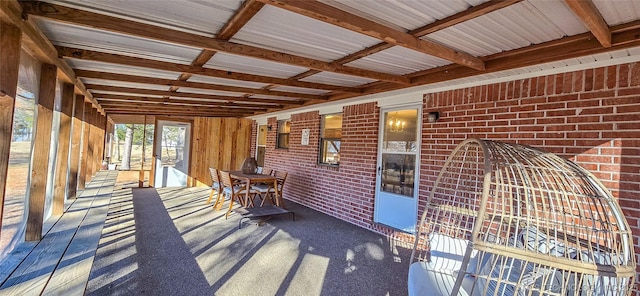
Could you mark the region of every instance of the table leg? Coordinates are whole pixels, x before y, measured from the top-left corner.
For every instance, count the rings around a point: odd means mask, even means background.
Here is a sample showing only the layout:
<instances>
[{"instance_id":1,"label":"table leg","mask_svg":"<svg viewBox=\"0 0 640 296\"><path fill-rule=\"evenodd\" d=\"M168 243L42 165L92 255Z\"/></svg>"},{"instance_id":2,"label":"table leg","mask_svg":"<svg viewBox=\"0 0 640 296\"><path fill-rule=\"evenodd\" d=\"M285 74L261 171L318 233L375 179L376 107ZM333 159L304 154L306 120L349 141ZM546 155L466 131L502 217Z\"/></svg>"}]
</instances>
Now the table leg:
<instances>
[{"instance_id":1,"label":"table leg","mask_svg":"<svg viewBox=\"0 0 640 296\"><path fill-rule=\"evenodd\" d=\"M245 207L249 207L249 206L253 207L253 201L254 200L250 199L250 194L251 182L248 178L246 181L246 185L245 202Z\"/></svg>"}]
</instances>

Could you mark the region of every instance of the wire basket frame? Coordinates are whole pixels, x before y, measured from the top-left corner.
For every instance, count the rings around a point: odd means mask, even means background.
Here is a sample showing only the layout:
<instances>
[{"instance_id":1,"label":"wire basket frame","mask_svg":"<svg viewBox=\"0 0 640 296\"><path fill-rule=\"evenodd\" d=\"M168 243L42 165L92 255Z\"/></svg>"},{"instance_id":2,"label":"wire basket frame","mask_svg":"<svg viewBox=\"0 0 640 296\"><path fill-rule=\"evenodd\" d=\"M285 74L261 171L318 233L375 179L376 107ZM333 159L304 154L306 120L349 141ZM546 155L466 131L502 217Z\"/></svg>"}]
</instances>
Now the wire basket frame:
<instances>
[{"instance_id":1,"label":"wire basket frame","mask_svg":"<svg viewBox=\"0 0 640 296\"><path fill-rule=\"evenodd\" d=\"M629 295L635 280L636 264L631 230L619 206L610 193L593 175L571 161L527 146L476 139L469 139L457 146L447 160L436 180L419 223L411 263L419 262L436 287L433 295ZM410 287L413 274L410 268Z\"/></svg>"}]
</instances>

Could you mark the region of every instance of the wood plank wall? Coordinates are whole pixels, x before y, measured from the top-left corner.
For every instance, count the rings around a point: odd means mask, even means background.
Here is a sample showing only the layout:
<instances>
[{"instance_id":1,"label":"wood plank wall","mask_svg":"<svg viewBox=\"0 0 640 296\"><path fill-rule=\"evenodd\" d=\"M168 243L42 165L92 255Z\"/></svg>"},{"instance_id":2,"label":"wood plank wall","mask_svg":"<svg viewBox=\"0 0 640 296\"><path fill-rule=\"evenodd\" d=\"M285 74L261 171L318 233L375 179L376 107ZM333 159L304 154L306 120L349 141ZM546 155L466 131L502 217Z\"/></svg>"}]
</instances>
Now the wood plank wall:
<instances>
[{"instance_id":1,"label":"wood plank wall","mask_svg":"<svg viewBox=\"0 0 640 296\"><path fill-rule=\"evenodd\" d=\"M211 186L211 180L209 172L209 167L217 168L223 170L239 170L245 158L250 155L251 133L252 121L248 119L230 118L215 118L195 117L192 134L192 143L191 162L190 172L193 181L192 186Z\"/></svg>"}]
</instances>

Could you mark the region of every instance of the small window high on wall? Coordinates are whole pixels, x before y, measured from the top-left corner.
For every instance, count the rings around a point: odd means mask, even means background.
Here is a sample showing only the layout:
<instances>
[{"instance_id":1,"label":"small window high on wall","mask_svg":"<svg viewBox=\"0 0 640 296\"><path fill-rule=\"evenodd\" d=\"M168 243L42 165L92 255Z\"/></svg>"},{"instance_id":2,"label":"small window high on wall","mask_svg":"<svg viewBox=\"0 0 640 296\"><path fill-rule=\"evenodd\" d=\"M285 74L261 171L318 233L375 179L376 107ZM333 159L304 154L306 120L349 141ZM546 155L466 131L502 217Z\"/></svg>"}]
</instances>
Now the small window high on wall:
<instances>
[{"instance_id":1,"label":"small window high on wall","mask_svg":"<svg viewBox=\"0 0 640 296\"><path fill-rule=\"evenodd\" d=\"M327 114L329 115L322 115L319 163L327 165L338 165L340 161L340 149L342 125L342 114Z\"/></svg>"},{"instance_id":2,"label":"small window high on wall","mask_svg":"<svg viewBox=\"0 0 640 296\"><path fill-rule=\"evenodd\" d=\"M288 149L289 147L289 139L290 127L291 125L290 120L279 120L278 123L278 127L277 140L276 147L280 149Z\"/></svg>"}]
</instances>

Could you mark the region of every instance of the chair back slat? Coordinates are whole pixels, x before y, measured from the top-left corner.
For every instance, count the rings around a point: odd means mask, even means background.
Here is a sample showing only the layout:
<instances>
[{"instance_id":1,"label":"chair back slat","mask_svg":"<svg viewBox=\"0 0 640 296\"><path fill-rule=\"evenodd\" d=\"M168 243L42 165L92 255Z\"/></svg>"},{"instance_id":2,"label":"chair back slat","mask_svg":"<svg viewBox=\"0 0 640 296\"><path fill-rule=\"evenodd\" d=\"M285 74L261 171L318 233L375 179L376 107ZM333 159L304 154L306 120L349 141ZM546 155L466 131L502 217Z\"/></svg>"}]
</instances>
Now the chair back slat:
<instances>
[{"instance_id":1,"label":"chair back slat","mask_svg":"<svg viewBox=\"0 0 640 296\"><path fill-rule=\"evenodd\" d=\"M218 170L214 168L209 168L210 173L212 181L215 183L220 183L220 181L219 170Z\"/></svg>"},{"instance_id":2,"label":"chair back slat","mask_svg":"<svg viewBox=\"0 0 640 296\"><path fill-rule=\"evenodd\" d=\"M275 174L275 176L277 180L278 187L278 191L281 192L284 186L284 184L287 178L288 173L285 171L276 171Z\"/></svg>"},{"instance_id":3,"label":"chair back slat","mask_svg":"<svg viewBox=\"0 0 640 296\"><path fill-rule=\"evenodd\" d=\"M220 178L222 183L224 187L228 187L233 188L233 180L229 172L221 171L219 171Z\"/></svg>"},{"instance_id":4,"label":"chair back slat","mask_svg":"<svg viewBox=\"0 0 640 296\"><path fill-rule=\"evenodd\" d=\"M263 167L262 170L262 174L269 175L273 175L274 170L268 167Z\"/></svg>"}]
</instances>

